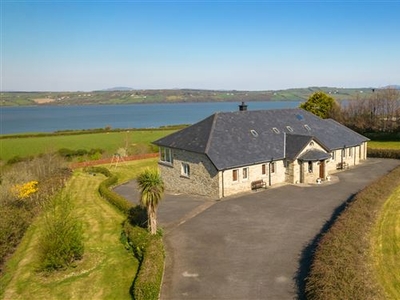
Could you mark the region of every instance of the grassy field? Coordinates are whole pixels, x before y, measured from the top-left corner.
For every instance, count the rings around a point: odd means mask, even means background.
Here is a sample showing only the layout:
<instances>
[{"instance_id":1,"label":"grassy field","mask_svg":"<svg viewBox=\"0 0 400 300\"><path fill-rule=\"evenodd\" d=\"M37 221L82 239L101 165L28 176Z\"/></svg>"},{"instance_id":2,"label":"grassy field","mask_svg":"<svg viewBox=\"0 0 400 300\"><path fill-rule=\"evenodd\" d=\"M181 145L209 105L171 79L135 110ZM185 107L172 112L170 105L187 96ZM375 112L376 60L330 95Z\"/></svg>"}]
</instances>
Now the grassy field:
<instances>
[{"instance_id":1,"label":"grassy field","mask_svg":"<svg viewBox=\"0 0 400 300\"><path fill-rule=\"evenodd\" d=\"M399 216L400 208L400 185L397 189L386 202L377 221L377 225L372 235L373 255L375 263L375 269L381 284L383 287L387 295L387 299L400 299L400 272L399 274L400 264L399 256L400 250L400 220Z\"/></svg>"},{"instance_id":2,"label":"grassy field","mask_svg":"<svg viewBox=\"0 0 400 300\"><path fill-rule=\"evenodd\" d=\"M120 241L121 223L125 217L98 195L97 188L101 181L106 178L101 175L95 176L76 170L66 189L72 196L75 207L75 213L84 224L85 248L84 258L79 262L75 268L59 272L46 276L36 272L37 261L35 256L38 245L38 235L43 227L43 219L39 217L35 223L29 229L13 257L9 260L5 274L0 280L0 295L2 299L31 299L33 294L35 299L131 299L129 289L137 271L138 263L129 249L128 251ZM117 168L113 168L112 172L117 173L123 182L135 177L143 168L156 165L156 158L120 164Z\"/></svg>"},{"instance_id":3,"label":"grassy field","mask_svg":"<svg viewBox=\"0 0 400 300\"><path fill-rule=\"evenodd\" d=\"M31 155L35 155L43 153L55 152L59 149L66 148L73 150L83 149L87 150L100 148L106 151L105 155L110 157L120 148L125 147L132 150L135 146L148 145L152 142L175 131L176 130L136 130L134 131L99 133L55 136L37 137L27 137L0 139L0 159L6 161L15 156L26 157Z\"/></svg>"},{"instance_id":4,"label":"grassy field","mask_svg":"<svg viewBox=\"0 0 400 300\"><path fill-rule=\"evenodd\" d=\"M368 147L370 148L377 149L391 149L400 150L400 141L369 141L368 143Z\"/></svg>"}]
</instances>

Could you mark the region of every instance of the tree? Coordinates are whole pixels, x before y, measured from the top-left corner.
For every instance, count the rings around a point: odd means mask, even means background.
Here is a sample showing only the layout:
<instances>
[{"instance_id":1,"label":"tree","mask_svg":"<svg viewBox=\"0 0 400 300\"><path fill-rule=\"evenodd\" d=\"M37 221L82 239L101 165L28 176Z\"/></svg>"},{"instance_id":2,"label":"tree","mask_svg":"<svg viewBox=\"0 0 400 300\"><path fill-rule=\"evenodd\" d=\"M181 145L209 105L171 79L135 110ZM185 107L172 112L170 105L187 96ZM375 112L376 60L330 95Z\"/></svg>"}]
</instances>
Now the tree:
<instances>
[{"instance_id":1,"label":"tree","mask_svg":"<svg viewBox=\"0 0 400 300\"><path fill-rule=\"evenodd\" d=\"M163 194L164 190L164 184L160 175L157 169L146 169L138 176L137 181L138 185L140 189L140 204L142 207L146 207L147 211L148 219L148 228L151 234L156 234L157 230L157 208L159 203L162 199Z\"/></svg>"},{"instance_id":2,"label":"tree","mask_svg":"<svg viewBox=\"0 0 400 300\"><path fill-rule=\"evenodd\" d=\"M329 118L338 113L339 108L340 108L339 104L335 100L335 99L328 95L323 92L316 92L310 96L308 100L300 105L300 108L304 109L324 119Z\"/></svg>"}]
</instances>

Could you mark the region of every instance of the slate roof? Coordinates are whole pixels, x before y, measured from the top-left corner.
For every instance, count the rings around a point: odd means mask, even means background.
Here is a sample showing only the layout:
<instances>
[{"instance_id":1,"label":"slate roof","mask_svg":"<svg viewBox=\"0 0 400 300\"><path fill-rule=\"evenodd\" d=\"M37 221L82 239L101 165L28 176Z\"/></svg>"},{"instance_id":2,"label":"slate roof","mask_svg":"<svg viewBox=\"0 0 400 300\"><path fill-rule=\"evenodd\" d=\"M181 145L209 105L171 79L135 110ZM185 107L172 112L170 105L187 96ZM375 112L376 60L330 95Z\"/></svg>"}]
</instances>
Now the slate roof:
<instances>
[{"instance_id":1,"label":"slate roof","mask_svg":"<svg viewBox=\"0 0 400 300\"><path fill-rule=\"evenodd\" d=\"M304 161L318 161L327 159L331 157L331 155L330 154L317 149L310 149L300 156L298 158L299 160Z\"/></svg>"},{"instance_id":2,"label":"slate roof","mask_svg":"<svg viewBox=\"0 0 400 300\"><path fill-rule=\"evenodd\" d=\"M281 109L279 110L254 110L216 113L201 121L182 130L160 139L154 142L155 145L206 154L218 170L226 169L287 158L294 159L313 137L329 152L335 149L340 149L344 146L356 146L369 139L330 119L324 120L302 109Z\"/></svg>"}]
</instances>

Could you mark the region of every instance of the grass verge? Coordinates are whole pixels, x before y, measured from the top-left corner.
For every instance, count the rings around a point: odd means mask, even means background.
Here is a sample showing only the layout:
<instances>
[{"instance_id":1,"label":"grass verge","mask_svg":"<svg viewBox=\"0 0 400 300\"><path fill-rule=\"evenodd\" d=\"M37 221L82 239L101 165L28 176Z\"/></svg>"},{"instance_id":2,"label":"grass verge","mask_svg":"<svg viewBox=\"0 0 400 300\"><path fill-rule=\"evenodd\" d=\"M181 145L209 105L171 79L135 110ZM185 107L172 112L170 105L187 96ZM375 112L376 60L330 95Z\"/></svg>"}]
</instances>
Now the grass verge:
<instances>
[{"instance_id":1,"label":"grass verge","mask_svg":"<svg viewBox=\"0 0 400 300\"><path fill-rule=\"evenodd\" d=\"M400 220L399 216L400 210L400 185L386 202L379 216L376 227L372 235L372 254L375 262L374 266L380 283L385 291L387 299L400 299L400 274L398 271L400 267L399 252L400 254Z\"/></svg>"}]
</instances>

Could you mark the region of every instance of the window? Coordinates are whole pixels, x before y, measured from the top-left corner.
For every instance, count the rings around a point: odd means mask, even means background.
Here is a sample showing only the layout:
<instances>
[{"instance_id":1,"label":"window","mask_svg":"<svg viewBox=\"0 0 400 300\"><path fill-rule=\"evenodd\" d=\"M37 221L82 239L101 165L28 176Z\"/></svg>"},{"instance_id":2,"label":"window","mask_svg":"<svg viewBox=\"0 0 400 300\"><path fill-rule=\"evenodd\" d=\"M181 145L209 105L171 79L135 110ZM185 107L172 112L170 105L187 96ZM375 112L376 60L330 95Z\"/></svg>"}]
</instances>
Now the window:
<instances>
[{"instance_id":1,"label":"window","mask_svg":"<svg viewBox=\"0 0 400 300\"><path fill-rule=\"evenodd\" d=\"M255 137L258 137L258 132L257 131L252 129L251 131L250 129L251 134Z\"/></svg>"},{"instance_id":2,"label":"window","mask_svg":"<svg viewBox=\"0 0 400 300\"><path fill-rule=\"evenodd\" d=\"M281 133L280 132L276 127L273 127L272 130L277 134Z\"/></svg>"},{"instance_id":3,"label":"window","mask_svg":"<svg viewBox=\"0 0 400 300\"><path fill-rule=\"evenodd\" d=\"M308 171L309 173L313 173L313 164L310 160L308 163Z\"/></svg>"},{"instance_id":4,"label":"window","mask_svg":"<svg viewBox=\"0 0 400 300\"><path fill-rule=\"evenodd\" d=\"M181 175L185 177L190 177L190 168L189 164L185 163L182 162L181 167Z\"/></svg>"},{"instance_id":5,"label":"window","mask_svg":"<svg viewBox=\"0 0 400 300\"><path fill-rule=\"evenodd\" d=\"M307 131L311 131L311 127L310 129L309 125L305 124L304 126Z\"/></svg>"},{"instance_id":6,"label":"window","mask_svg":"<svg viewBox=\"0 0 400 300\"><path fill-rule=\"evenodd\" d=\"M172 164L172 150L169 148L167 148L161 147L159 151L160 151L160 161Z\"/></svg>"},{"instance_id":7,"label":"window","mask_svg":"<svg viewBox=\"0 0 400 300\"><path fill-rule=\"evenodd\" d=\"M344 147L342 150L342 157L345 158L346 156L346 150Z\"/></svg>"},{"instance_id":8,"label":"window","mask_svg":"<svg viewBox=\"0 0 400 300\"><path fill-rule=\"evenodd\" d=\"M238 170L236 169L234 170L232 170L232 180L233 182L237 182L238 180Z\"/></svg>"},{"instance_id":9,"label":"window","mask_svg":"<svg viewBox=\"0 0 400 300\"><path fill-rule=\"evenodd\" d=\"M314 146L314 142L312 140L309 144L310 147L313 147Z\"/></svg>"},{"instance_id":10,"label":"window","mask_svg":"<svg viewBox=\"0 0 400 300\"><path fill-rule=\"evenodd\" d=\"M271 173L275 173L275 162L271 162L270 165L270 171Z\"/></svg>"},{"instance_id":11,"label":"window","mask_svg":"<svg viewBox=\"0 0 400 300\"><path fill-rule=\"evenodd\" d=\"M286 127L289 132L293 132L293 128L290 126L286 126Z\"/></svg>"},{"instance_id":12,"label":"window","mask_svg":"<svg viewBox=\"0 0 400 300\"><path fill-rule=\"evenodd\" d=\"M353 152L353 148L349 148L348 151L349 149L349 157L352 157Z\"/></svg>"},{"instance_id":13,"label":"window","mask_svg":"<svg viewBox=\"0 0 400 300\"><path fill-rule=\"evenodd\" d=\"M244 180L247 180L248 178L249 173L248 175L248 173L249 169L247 168L243 168L242 171L242 175Z\"/></svg>"},{"instance_id":14,"label":"window","mask_svg":"<svg viewBox=\"0 0 400 300\"><path fill-rule=\"evenodd\" d=\"M264 164L263 163L261 167L262 169L262 175L266 175L266 165Z\"/></svg>"},{"instance_id":15,"label":"window","mask_svg":"<svg viewBox=\"0 0 400 300\"><path fill-rule=\"evenodd\" d=\"M333 160L335 160L335 152L334 150L331 154L332 161Z\"/></svg>"}]
</instances>

